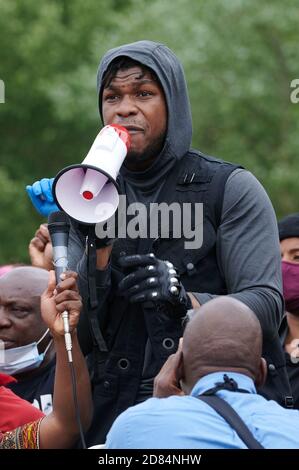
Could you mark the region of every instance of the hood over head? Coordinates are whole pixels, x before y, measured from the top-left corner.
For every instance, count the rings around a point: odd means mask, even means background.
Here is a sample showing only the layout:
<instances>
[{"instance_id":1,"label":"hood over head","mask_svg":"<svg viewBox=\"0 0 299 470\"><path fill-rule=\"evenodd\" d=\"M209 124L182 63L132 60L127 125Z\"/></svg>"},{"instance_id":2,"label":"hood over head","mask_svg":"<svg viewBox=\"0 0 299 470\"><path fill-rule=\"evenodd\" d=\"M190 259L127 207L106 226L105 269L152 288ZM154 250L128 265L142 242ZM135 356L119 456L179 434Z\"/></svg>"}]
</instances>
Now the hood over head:
<instances>
[{"instance_id":1,"label":"hood over head","mask_svg":"<svg viewBox=\"0 0 299 470\"><path fill-rule=\"evenodd\" d=\"M99 100L99 108L101 116L102 100L102 83L103 77L109 66L113 60L119 57L126 56L142 64L155 72L163 88L166 100L168 112L168 118L167 133L163 149L150 168L141 172L132 172L122 166L121 172L126 178L126 180L132 181L136 186L149 187L156 184L159 180L165 176L178 160L180 160L189 149L191 144L192 132L192 122L189 98L183 69L181 64L173 52L166 46L162 44L150 41L144 40L122 46L109 50L103 57L99 66L97 77L97 88Z\"/></svg>"}]
</instances>

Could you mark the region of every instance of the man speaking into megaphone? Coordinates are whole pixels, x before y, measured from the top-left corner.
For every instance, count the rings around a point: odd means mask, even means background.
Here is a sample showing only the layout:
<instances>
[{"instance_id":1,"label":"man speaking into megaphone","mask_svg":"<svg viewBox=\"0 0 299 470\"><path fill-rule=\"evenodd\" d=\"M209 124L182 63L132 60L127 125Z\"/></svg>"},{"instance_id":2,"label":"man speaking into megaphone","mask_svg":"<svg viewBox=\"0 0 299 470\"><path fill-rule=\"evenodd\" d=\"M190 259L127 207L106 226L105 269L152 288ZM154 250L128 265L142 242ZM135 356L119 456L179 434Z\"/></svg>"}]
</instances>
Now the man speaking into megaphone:
<instances>
[{"instance_id":1,"label":"man speaking into megaphone","mask_svg":"<svg viewBox=\"0 0 299 470\"><path fill-rule=\"evenodd\" d=\"M44 179L27 188L29 196L42 213L45 205L56 210L55 200L73 218L69 239L69 268L79 271L79 284L86 310L79 326L79 336L84 353L89 355L94 391L94 419L87 437L87 445L102 443L116 416L130 406L145 400L153 394L153 379L169 355L176 351L182 331L182 320L190 309L199 307L217 295L230 295L245 303L257 315L264 333L264 354L271 365L284 364L277 334L283 306L280 277L280 258L275 215L267 195L253 175L237 166L205 155L190 148L192 132L191 113L183 69L177 57L164 45L148 41L141 41L109 50L101 61L97 76L97 86L100 115L105 126L121 126L129 136L130 144L117 176L111 172L113 153L106 154L105 170L93 160L75 167L80 175L62 183L63 176L72 170L58 174L52 197L51 180ZM112 206L118 205L118 222L126 213L125 235L117 234L113 245L104 243L101 234L84 218L96 212L93 203L107 188ZM285 370L281 366L278 370L279 384L273 384L274 376L270 374L268 384L269 396L283 403L289 392ZM98 192L84 186L88 168L108 178ZM201 245L186 245L191 233L196 238L202 230ZM114 187L125 200L113 199ZM187 217L190 230L185 230ZM203 205L202 220L198 216Z\"/></svg>"}]
</instances>

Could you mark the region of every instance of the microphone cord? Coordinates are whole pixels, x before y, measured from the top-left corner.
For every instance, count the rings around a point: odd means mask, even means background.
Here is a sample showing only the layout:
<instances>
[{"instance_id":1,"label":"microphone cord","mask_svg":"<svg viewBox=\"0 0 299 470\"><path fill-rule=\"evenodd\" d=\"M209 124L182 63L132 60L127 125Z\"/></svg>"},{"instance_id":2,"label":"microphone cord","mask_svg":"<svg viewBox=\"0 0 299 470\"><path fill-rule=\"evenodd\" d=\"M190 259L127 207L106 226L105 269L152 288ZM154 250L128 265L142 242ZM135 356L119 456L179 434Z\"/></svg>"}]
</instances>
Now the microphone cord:
<instances>
[{"instance_id":1,"label":"microphone cord","mask_svg":"<svg viewBox=\"0 0 299 470\"><path fill-rule=\"evenodd\" d=\"M64 333L66 349L68 356L68 361L70 369L71 374L72 386L73 399L74 403L76 418L79 430L81 442L83 449L87 449L82 425L81 421L80 412L77 393L77 388L75 371L73 362L72 353L72 342L71 335L69 331L68 311L63 311L62 315L64 326Z\"/></svg>"},{"instance_id":2,"label":"microphone cord","mask_svg":"<svg viewBox=\"0 0 299 470\"><path fill-rule=\"evenodd\" d=\"M82 425L81 420L79 406L77 392L76 380L75 371L73 363L69 361L70 370L71 372L72 386L74 403L76 415L77 424L79 429L81 442L83 449L87 449Z\"/></svg>"}]
</instances>

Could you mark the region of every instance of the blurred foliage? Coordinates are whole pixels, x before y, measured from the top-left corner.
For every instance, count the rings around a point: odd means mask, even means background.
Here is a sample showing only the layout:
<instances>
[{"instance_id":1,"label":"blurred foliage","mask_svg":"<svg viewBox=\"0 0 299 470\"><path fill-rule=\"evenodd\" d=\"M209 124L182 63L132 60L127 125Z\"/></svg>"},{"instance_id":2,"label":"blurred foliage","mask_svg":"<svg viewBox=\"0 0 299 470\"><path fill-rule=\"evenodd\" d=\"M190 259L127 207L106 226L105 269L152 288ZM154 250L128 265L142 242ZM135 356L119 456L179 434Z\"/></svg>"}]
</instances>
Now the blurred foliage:
<instances>
[{"instance_id":1,"label":"blurred foliage","mask_svg":"<svg viewBox=\"0 0 299 470\"><path fill-rule=\"evenodd\" d=\"M238 162L253 172L264 185L270 196L278 216L299 210L299 106L290 102L290 82L299 77L298 30L299 12L297 2L273 0L269 2L258 0L153 0L149 2L145 0L42 0L0 0L0 77L6 85L6 102L0 106L1 145L0 149L1 219L0 232L1 236L0 263L27 260L27 244L42 219L37 215L27 199L24 186L44 176L53 176L65 165L82 160L101 125L98 114L95 81L96 72L100 58L106 50L121 44L142 39L150 39L166 43L178 56L184 65L190 93L194 122L193 145L208 153L229 161Z\"/></svg>"}]
</instances>

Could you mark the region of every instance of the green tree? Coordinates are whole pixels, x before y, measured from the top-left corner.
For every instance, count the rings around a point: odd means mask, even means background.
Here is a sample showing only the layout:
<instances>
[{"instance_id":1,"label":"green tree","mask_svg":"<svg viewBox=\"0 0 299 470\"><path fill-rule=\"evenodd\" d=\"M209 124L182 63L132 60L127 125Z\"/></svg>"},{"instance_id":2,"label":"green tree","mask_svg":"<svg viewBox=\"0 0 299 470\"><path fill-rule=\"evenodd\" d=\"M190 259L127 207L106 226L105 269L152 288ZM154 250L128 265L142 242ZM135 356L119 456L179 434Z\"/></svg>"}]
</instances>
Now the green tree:
<instances>
[{"instance_id":1,"label":"green tree","mask_svg":"<svg viewBox=\"0 0 299 470\"><path fill-rule=\"evenodd\" d=\"M183 63L188 81L194 121L193 145L207 153L241 164L253 172L264 185L271 198L278 216L298 210L299 190L298 180L299 170L299 106L290 102L290 82L299 76L298 61L298 7L292 0L264 2L257 0L150 0L113 1L97 0L44 0L40 3L33 0L0 0L0 77L6 84L6 102L0 106L1 145L0 158L1 206L1 240L0 263L27 260L27 244L42 218L35 214L25 194L25 185L45 176L52 176L68 164L82 161L100 126L95 85L96 72L100 58L106 50L124 43L144 39L151 39L165 43L174 50Z\"/></svg>"},{"instance_id":2,"label":"green tree","mask_svg":"<svg viewBox=\"0 0 299 470\"><path fill-rule=\"evenodd\" d=\"M5 263L12 260L27 261L27 245L41 219L27 201L25 186L42 177L55 175L65 165L82 160L100 127L96 101L95 82L95 71L99 60L95 55L97 37L99 30L102 34L115 27L113 11L124 12L131 2L96 0L78 1L45 0L39 3L34 0L0 0L0 42L1 46L0 65L0 77L6 84L6 102L0 106L1 145L0 164L2 179L7 182L2 188L1 209L1 240L0 263ZM15 225L16 220L22 229L19 233Z\"/></svg>"}]
</instances>

